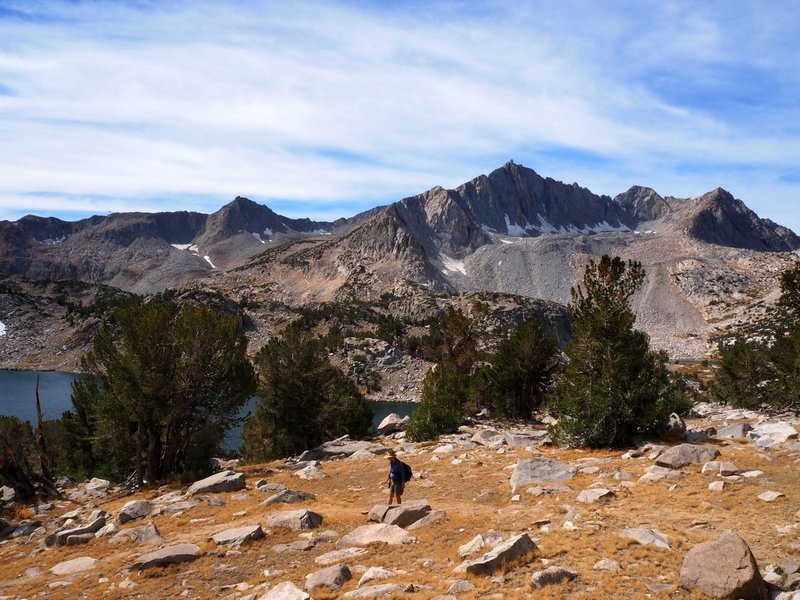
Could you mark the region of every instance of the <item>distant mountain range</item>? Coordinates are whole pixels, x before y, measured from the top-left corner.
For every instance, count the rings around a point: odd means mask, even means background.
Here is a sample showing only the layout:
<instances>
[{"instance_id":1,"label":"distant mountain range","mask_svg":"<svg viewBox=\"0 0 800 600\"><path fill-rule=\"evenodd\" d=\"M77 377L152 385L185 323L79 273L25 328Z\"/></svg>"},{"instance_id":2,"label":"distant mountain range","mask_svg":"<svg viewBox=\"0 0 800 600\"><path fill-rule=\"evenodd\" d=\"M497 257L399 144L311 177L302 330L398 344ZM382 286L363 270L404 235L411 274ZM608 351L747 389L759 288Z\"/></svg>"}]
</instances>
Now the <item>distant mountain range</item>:
<instances>
[{"instance_id":1,"label":"distant mountain range","mask_svg":"<svg viewBox=\"0 0 800 600\"><path fill-rule=\"evenodd\" d=\"M614 198L598 195L580 186L542 177L532 170L511 162L450 191L440 187L333 223L283 217L268 208L240 196L211 215L193 212L119 213L71 222L35 216L0 222L0 275L42 280L77 280L142 293L192 285L224 290L240 297L260 295L291 305L320 301L373 300L388 292L398 297L479 290L509 293L566 303L588 259L606 253L642 261L649 278L636 300L639 322L663 348L698 355L713 330L775 296L777 274L794 259L800 240L792 231L759 216L721 187L692 200L662 196L648 187L634 187Z\"/></svg>"}]
</instances>

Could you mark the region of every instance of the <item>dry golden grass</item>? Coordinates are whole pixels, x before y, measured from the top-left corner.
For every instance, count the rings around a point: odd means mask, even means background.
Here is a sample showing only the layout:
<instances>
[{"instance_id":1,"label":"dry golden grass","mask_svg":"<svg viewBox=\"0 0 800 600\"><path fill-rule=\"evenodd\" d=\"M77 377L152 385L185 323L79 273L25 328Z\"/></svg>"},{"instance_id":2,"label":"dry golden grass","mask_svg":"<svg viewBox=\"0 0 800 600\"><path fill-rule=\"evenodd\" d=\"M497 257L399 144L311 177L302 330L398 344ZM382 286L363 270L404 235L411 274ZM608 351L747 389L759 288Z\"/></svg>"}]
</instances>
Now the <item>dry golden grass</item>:
<instances>
[{"instance_id":1,"label":"dry golden grass","mask_svg":"<svg viewBox=\"0 0 800 600\"><path fill-rule=\"evenodd\" d=\"M452 579L469 579L475 589L458 598L644 598L651 594L647 584L676 584L684 554L696 544L717 537L724 529L733 528L749 543L761 567L798 556L797 529L781 537L775 528L795 524L800 498L797 471L799 453L782 450L762 455L750 444L719 445L722 460L733 460L740 470L759 469L766 473L760 478L727 483L723 493L711 493L707 486L715 477L701 474L699 465L686 468L682 477L649 484L636 481L653 461L646 459L622 460L620 451L586 451L545 448L544 455L565 462L597 458L598 474L579 473L568 483L573 491L537 496L522 490L514 501L509 487L510 466L532 454L523 450L509 450L502 454L485 448L462 450L443 455L432 454L435 446L426 446L406 458L420 478L408 485L404 500L427 498L433 508L447 511L445 519L413 534L418 541L404 546L371 545L367 554L348 561L354 577L337 593L314 593L314 599L334 598L355 588L365 567L380 566L396 571L395 577L370 583L412 583L419 588L414 598L427 598L446 593ZM128 543L113 547L103 538L82 546L49 549L31 556L38 544L14 540L0 544L0 596L31 597L41 592L49 598L173 598L185 593L192 598L238 598L250 593L264 594L266 586L237 591L236 584L273 585L289 579L301 588L305 575L321 568L313 559L335 548L335 539L367 522L366 513L373 505L387 502L386 459L378 457L362 461L331 461L321 465L328 478L305 482L287 471L270 471L279 464L244 467L250 484L262 478L315 494L317 499L298 505L258 506L268 495L249 488L243 501L235 499L238 494L221 494L226 505L216 508L204 502L181 516L162 515L153 519L167 545L192 541L207 553L195 562L137 573L126 571L138 556L155 548ZM300 506L320 513L325 518L315 537L331 529L338 534L309 550L277 552L272 547L304 539L308 534L274 528L265 539L244 545L240 550L216 549L208 536L232 526L265 522L268 514ZM458 547L490 529L509 535L528 531L539 547L534 559L510 566L487 578L452 573L460 561ZM576 581L532 591L530 575L548 565L564 566L579 572ZM621 529L643 525L657 529L668 537L672 550L640 545L619 536ZM71 577L57 577L48 571L54 564L81 556L92 556L102 561L98 569ZM576 502L577 493L598 481L615 491L616 497L590 505ZM592 565L605 557L616 561L623 567L618 572L596 571ZM756 496L770 488L786 495L772 504L758 500ZM628 471L634 478L628 489L610 476L615 471ZM115 515L128 498L120 498L97 505ZM577 531L561 528L569 510L578 511L572 519ZM672 598L698 597L676 588L662 595ZM136 584L131 590L118 588L126 578ZM52 583L71 579L70 586L49 588ZM150 490L137 495L153 499L161 492ZM539 530L542 520L551 520L550 532ZM24 576L26 569L40 567L39 575ZM54 515L76 507L66 503Z\"/></svg>"}]
</instances>

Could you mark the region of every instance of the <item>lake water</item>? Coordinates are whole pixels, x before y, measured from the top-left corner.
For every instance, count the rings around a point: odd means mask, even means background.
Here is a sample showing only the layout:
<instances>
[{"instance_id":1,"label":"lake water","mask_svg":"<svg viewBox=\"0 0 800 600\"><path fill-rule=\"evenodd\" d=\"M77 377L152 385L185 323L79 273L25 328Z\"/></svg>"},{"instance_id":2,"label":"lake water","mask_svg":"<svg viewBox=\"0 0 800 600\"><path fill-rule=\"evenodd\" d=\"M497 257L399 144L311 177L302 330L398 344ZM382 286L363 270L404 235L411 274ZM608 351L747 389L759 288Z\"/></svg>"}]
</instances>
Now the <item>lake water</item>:
<instances>
[{"instance_id":1,"label":"lake water","mask_svg":"<svg viewBox=\"0 0 800 600\"><path fill-rule=\"evenodd\" d=\"M29 421L35 425L36 421L35 399L36 377L40 377L39 396L45 419L57 419L67 410L71 410L71 384L77 376L70 373L47 371L40 372L4 370L0 370L0 415L15 416L24 421ZM389 413L396 413L401 416L410 415L416 407L416 403L388 401L382 402L370 402L374 415L373 423L377 426ZM241 444L241 426L233 429L226 435L225 442L229 448L238 448ZM255 397L242 409L241 416L246 416L256 401Z\"/></svg>"}]
</instances>

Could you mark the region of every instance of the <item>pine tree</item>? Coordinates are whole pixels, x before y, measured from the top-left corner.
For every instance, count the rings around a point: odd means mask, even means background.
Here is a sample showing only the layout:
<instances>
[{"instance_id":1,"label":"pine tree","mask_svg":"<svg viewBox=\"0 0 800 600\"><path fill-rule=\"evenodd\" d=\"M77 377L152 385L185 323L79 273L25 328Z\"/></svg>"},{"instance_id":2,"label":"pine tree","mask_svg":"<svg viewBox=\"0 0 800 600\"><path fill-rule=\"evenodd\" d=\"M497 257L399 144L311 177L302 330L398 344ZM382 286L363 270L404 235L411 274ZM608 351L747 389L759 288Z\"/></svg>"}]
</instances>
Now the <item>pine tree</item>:
<instances>
[{"instance_id":1,"label":"pine tree","mask_svg":"<svg viewBox=\"0 0 800 600\"><path fill-rule=\"evenodd\" d=\"M666 368L667 357L664 353L650 351L647 334L634 329L635 316L629 305L630 299L643 282L645 275L640 263L604 256L598 262L590 261L586 268L582 285L572 287L569 309L573 320L572 338L565 349L566 365L557 378L549 396L550 409L560 419L552 433L558 442L574 446L627 445L636 435L653 433L666 424L670 412L685 408L682 389L671 380Z\"/></svg>"},{"instance_id":2,"label":"pine tree","mask_svg":"<svg viewBox=\"0 0 800 600\"><path fill-rule=\"evenodd\" d=\"M143 303L137 300L116 310L113 324L102 328L94 338L92 349L82 360L83 375L73 386L74 413L65 415L65 427L70 440L75 444L75 454L86 461L82 466L115 478L124 477L134 468L140 481L155 481L186 470L188 455L201 462L191 467L194 472L209 470L208 461L253 391L254 377L252 366L246 356L247 341L237 318L202 306L185 305L180 308L164 302ZM195 443L204 445L206 456L199 456Z\"/></svg>"},{"instance_id":3,"label":"pine tree","mask_svg":"<svg viewBox=\"0 0 800 600\"><path fill-rule=\"evenodd\" d=\"M450 307L431 326L430 333L422 339L422 350L427 359L438 363L426 373L419 405L412 415L407 428L409 439L416 441L431 439L442 433L455 430L462 420L473 366L477 358L477 339L470 320L459 310Z\"/></svg>"},{"instance_id":4,"label":"pine tree","mask_svg":"<svg viewBox=\"0 0 800 600\"><path fill-rule=\"evenodd\" d=\"M258 400L252 417L245 423L243 452L249 460L259 460L290 456L315 447L326 440L346 434L356 437L365 435L372 423L372 410L353 382L338 368L331 364L322 342L298 326L289 326L281 336L270 339L256 357L259 374Z\"/></svg>"},{"instance_id":5,"label":"pine tree","mask_svg":"<svg viewBox=\"0 0 800 600\"><path fill-rule=\"evenodd\" d=\"M800 260L781 274L780 279L781 294L773 310L762 319L745 327L732 340L722 340L719 345L721 359L719 371L711 386L712 393L717 401L745 408L758 408L764 406L779 410L800 410Z\"/></svg>"},{"instance_id":6,"label":"pine tree","mask_svg":"<svg viewBox=\"0 0 800 600\"><path fill-rule=\"evenodd\" d=\"M511 333L509 337L501 343L496 352L490 359L490 368L485 371L488 381L488 392L493 413L510 418L528 418L542 403L558 362L559 349L555 339L544 331L539 321L534 319L523 324Z\"/></svg>"}]
</instances>

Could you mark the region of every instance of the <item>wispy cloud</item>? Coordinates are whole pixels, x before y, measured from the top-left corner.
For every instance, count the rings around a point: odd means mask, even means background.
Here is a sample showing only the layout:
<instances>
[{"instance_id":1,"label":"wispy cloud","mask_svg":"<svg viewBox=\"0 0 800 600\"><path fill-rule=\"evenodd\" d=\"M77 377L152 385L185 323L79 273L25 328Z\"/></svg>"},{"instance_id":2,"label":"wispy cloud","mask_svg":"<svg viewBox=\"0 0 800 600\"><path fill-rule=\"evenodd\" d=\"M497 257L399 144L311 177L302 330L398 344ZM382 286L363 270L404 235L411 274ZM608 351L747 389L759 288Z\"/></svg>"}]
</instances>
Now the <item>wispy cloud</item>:
<instances>
[{"instance_id":1,"label":"wispy cloud","mask_svg":"<svg viewBox=\"0 0 800 600\"><path fill-rule=\"evenodd\" d=\"M544 174L613 195L633 184L651 185L664 194L693 196L723 185L763 215L800 230L800 210L794 206L800 184L792 176L800 159L798 92L800 88L799 10L793 2L603 3L601 9L587 2L489 3L470 8L454 3L211 2L5 1L0 12L0 218L15 218L29 212L71 211L75 214L121 210L215 210L238 193L281 208L292 216L343 216L439 185L455 186L512 158Z\"/></svg>"}]
</instances>

